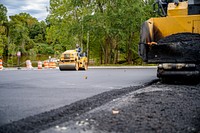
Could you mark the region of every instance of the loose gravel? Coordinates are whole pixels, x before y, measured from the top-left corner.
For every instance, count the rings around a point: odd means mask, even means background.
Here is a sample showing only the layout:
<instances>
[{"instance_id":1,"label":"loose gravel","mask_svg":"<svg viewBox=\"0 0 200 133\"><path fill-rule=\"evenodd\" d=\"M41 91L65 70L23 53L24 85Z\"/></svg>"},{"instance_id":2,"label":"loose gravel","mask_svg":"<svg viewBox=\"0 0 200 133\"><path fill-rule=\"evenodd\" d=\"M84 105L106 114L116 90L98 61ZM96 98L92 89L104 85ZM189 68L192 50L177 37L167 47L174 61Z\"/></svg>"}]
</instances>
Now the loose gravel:
<instances>
[{"instance_id":1,"label":"loose gravel","mask_svg":"<svg viewBox=\"0 0 200 133\"><path fill-rule=\"evenodd\" d=\"M152 45L148 53L148 62L157 63L185 63L190 63L199 64L200 60L200 53L199 55L200 47L200 34L192 33L176 33L178 34L173 34L159 40L157 45Z\"/></svg>"},{"instance_id":2,"label":"loose gravel","mask_svg":"<svg viewBox=\"0 0 200 133\"><path fill-rule=\"evenodd\" d=\"M141 132L144 133L155 133L159 132L164 133L200 133L200 84L196 85L169 85L159 83L142 88L136 90L126 94L111 101L86 113L75 118L75 119L53 127L40 133L58 133L62 132L69 133L135 133Z\"/></svg>"}]
</instances>

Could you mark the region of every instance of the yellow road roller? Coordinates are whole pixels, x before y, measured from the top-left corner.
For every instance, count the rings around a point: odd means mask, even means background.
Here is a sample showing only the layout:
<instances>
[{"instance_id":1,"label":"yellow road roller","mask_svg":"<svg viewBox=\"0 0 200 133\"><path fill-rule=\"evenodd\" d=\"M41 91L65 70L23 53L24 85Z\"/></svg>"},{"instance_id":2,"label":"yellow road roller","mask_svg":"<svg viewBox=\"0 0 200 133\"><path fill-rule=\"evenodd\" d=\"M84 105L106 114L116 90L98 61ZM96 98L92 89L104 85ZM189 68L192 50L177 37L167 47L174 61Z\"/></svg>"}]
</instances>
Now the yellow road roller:
<instances>
[{"instance_id":1,"label":"yellow road roller","mask_svg":"<svg viewBox=\"0 0 200 133\"><path fill-rule=\"evenodd\" d=\"M85 53L81 53L76 50L68 50L64 52L61 55L59 62L59 68L61 71L70 70L87 70L88 68L88 60Z\"/></svg>"}]
</instances>

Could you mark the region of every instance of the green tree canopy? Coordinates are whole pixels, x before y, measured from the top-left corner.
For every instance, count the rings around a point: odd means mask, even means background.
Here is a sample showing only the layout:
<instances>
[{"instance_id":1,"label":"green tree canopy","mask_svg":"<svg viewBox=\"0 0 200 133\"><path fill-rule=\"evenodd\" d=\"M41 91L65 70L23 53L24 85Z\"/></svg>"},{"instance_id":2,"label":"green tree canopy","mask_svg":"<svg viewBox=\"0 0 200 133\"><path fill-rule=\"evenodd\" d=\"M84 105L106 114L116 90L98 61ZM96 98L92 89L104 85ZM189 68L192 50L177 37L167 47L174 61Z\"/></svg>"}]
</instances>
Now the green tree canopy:
<instances>
[{"instance_id":1,"label":"green tree canopy","mask_svg":"<svg viewBox=\"0 0 200 133\"><path fill-rule=\"evenodd\" d=\"M136 0L132 1L126 0L116 0L112 1L98 0L88 1L90 0L50 0L50 14L48 18L50 25L47 32L47 37L50 43L54 44L57 43L67 48L73 47L77 43L79 43L83 49L86 49L86 44L89 44L89 50L91 56L97 59L102 63L117 63L119 56L119 52L127 62L131 63L137 54L137 46L139 35L140 26L142 22L146 19L151 16L152 11L149 5L151 5L152 1L148 1ZM52 34L54 38L51 37Z\"/></svg>"},{"instance_id":2,"label":"green tree canopy","mask_svg":"<svg viewBox=\"0 0 200 133\"><path fill-rule=\"evenodd\" d=\"M21 13L9 16L10 20L8 21L6 15L7 11L6 7L0 4L0 45L1 49L0 54L11 55L15 55L19 49L23 55L50 54L58 54L68 49L74 49L77 42L86 53L87 50L90 59L92 59L101 64L109 64L113 63L126 62L130 64L137 63L138 59L137 51L138 47L140 26L147 19L153 16L151 6L154 0L113 0L109 1L105 0L50 0L49 14L45 21L40 22L29 14L27 13Z\"/></svg>"},{"instance_id":3,"label":"green tree canopy","mask_svg":"<svg viewBox=\"0 0 200 133\"><path fill-rule=\"evenodd\" d=\"M0 56L2 56L5 51L4 50L8 42L7 33L8 29L7 24L8 19L7 21L7 8L2 4L0 4Z\"/></svg>"},{"instance_id":4,"label":"green tree canopy","mask_svg":"<svg viewBox=\"0 0 200 133\"><path fill-rule=\"evenodd\" d=\"M2 21L5 22L9 21L7 19L7 8L2 4L0 4L0 20L2 24Z\"/></svg>"}]
</instances>

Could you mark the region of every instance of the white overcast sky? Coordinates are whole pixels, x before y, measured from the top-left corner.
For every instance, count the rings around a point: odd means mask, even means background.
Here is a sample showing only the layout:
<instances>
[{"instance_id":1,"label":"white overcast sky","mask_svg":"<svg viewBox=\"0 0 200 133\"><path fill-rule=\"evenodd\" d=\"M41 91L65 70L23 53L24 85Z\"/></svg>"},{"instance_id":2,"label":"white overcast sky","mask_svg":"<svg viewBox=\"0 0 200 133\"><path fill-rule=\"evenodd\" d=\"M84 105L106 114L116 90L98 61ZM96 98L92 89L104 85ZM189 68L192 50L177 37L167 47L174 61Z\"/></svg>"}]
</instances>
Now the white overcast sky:
<instances>
[{"instance_id":1,"label":"white overcast sky","mask_svg":"<svg viewBox=\"0 0 200 133\"><path fill-rule=\"evenodd\" d=\"M49 7L49 0L0 0L0 3L4 5L7 9L8 10L7 15L8 16L10 16L21 13L21 12L25 12L30 14L32 16L36 18L40 21L45 19L46 18L48 13L47 11L47 7Z\"/></svg>"}]
</instances>

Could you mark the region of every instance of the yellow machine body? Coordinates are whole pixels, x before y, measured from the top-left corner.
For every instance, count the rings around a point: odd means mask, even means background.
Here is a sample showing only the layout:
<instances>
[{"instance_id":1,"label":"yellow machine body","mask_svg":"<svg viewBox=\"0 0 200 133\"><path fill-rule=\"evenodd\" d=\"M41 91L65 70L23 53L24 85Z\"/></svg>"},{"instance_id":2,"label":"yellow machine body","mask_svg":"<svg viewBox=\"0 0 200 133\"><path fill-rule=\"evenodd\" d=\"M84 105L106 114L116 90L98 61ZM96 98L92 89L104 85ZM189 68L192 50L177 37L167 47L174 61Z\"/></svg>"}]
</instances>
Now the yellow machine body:
<instances>
[{"instance_id":1,"label":"yellow machine body","mask_svg":"<svg viewBox=\"0 0 200 133\"><path fill-rule=\"evenodd\" d=\"M162 38L177 33L189 32L190 33L199 33L200 35L200 14L196 15L188 15L188 2L186 1L184 2L180 2L178 6L177 6L173 3L169 3L168 8L168 16L165 17L151 18L148 20L147 21L149 29L150 37L151 39L148 41L152 41L147 43L151 44L151 42L156 42Z\"/></svg>"},{"instance_id":2,"label":"yellow machine body","mask_svg":"<svg viewBox=\"0 0 200 133\"><path fill-rule=\"evenodd\" d=\"M177 0L156 0L153 6L155 11L163 17L151 18L144 22L141 28L141 31L139 47L139 55L145 62L150 63L158 63L157 75L159 78L172 77L181 76L179 77L187 76L185 77L192 76L196 76L200 77L200 52L199 54L200 48L200 0L191 0L180 2ZM158 10L155 10L155 7L158 7ZM158 6L154 5L158 4Z\"/></svg>"},{"instance_id":3,"label":"yellow machine body","mask_svg":"<svg viewBox=\"0 0 200 133\"><path fill-rule=\"evenodd\" d=\"M79 53L75 50L68 50L64 52L61 55L59 63L59 69L62 70L76 70L78 71L79 69L86 70L88 69L87 57L85 56L79 55Z\"/></svg>"},{"instance_id":4,"label":"yellow machine body","mask_svg":"<svg viewBox=\"0 0 200 133\"><path fill-rule=\"evenodd\" d=\"M187 32L194 33L200 33L200 15L191 15L189 16L172 16L157 18L152 18L147 21L149 24L150 29L151 29L150 33L151 37L157 39L152 41L156 41L167 36L177 33ZM156 37L155 34L154 29L156 29Z\"/></svg>"}]
</instances>

